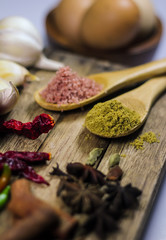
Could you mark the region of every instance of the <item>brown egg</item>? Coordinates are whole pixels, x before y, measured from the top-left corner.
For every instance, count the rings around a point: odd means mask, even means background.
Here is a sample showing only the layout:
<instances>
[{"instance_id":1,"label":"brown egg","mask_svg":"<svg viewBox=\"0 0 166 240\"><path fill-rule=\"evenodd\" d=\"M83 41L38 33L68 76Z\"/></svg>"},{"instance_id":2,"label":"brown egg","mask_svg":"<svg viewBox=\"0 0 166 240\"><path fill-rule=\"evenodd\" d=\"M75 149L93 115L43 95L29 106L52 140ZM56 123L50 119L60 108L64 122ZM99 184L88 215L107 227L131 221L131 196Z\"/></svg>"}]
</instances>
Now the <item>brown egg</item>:
<instances>
[{"instance_id":1,"label":"brown egg","mask_svg":"<svg viewBox=\"0 0 166 240\"><path fill-rule=\"evenodd\" d=\"M62 0L55 10L55 20L57 27L63 36L65 37L71 42L79 43L80 30L80 26L85 13L89 8L96 0Z\"/></svg>"},{"instance_id":2,"label":"brown egg","mask_svg":"<svg viewBox=\"0 0 166 240\"><path fill-rule=\"evenodd\" d=\"M130 0L98 0L93 4L85 14L82 22L81 29L81 38L84 43L89 46L94 48L105 49L114 49L128 45L135 37L139 30L139 23L140 19L139 10L134 1Z\"/></svg>"},{"instance_id":3,"label":"brown egg","mask_svg":"<svg viewBox=\"0 0 166 240\"><path fill-rule=\"evenodd\" d=\"M136 4L139 10L140 14L140 30L138 36L140 38L144 38L148 36L153 30L155 27L157 22L156 20L155 11L152 2L149 0L133 0Z\"/></svg>"}]
</instances>

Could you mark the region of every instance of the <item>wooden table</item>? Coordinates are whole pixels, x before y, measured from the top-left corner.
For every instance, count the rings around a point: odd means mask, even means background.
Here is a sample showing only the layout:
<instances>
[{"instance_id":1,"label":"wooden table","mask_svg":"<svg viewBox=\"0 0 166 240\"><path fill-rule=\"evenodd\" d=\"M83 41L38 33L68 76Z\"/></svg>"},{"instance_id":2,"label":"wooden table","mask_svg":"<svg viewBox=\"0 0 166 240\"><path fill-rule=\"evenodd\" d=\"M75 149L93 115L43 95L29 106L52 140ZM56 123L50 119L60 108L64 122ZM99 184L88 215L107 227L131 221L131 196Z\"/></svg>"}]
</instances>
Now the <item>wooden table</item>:
<instances>
[{"instance_id":1,"label":"wooden table","mask_svg":"<svg viewBox=\"0 0 166 240\"><path fill-rule=\"evenodd\" d=\"M85 163L89 153L94 148L101 147L105 149L105 153L98 167L98 169L106 173L108 170L108 158L113 153L125 154L127 156L121 158L120 165L124 172L122 183L124 185L131 182L133 186L137 187L143 191L140 201L140 207L129 216L123 219L120 223L120 230L115 234L110 236L108 239L121 240L131 240L140 239L162 179L165 171L166 147L166 126L165 122L166 104L166 94L163 94L153 106L146 122L137 132L127 137L116 139L107 139L101 138L89 133L84 126L85 117L87 113L92 107L92 105L88 106L83 109L74 110L69 112L52 112L41 108L34 100L33 95L34 91L46 85L48 81L55 73L47 71L36 71L32 68L32 72L40 78L40 82L34 82L26 83L20 93L19 101L11 113L6 116L6 119L14 118L23 122L32 121L35 116L44 112L52 115L56 122L55 127L47 134L42 134L37 140L31 140L24 137L11 134L1 136L0 147L0 152L4 152L9 150L26 151L41 151L50 152L52 156L52 160L46 165L35 168L37 172L50 182L50 187L31 183L33 193L38 197L54 205L56 204L56 188L58 184L57 179L50 176L49 173L57 162L64 171L68 162L73 162L77 161ZM106 61L101 61L76 55L63 51L55 51L49 57L63 62L68 65L80 75L86 75L103 71L109 71L121 69L121 66L112 64ZM152 131L159 135L160 143L146 144L144 150L136 150L129 143L142 133ZM0 213L0 234L11 226L12 220L10 213L5 210Z\"/></svg>"}]
</instances>

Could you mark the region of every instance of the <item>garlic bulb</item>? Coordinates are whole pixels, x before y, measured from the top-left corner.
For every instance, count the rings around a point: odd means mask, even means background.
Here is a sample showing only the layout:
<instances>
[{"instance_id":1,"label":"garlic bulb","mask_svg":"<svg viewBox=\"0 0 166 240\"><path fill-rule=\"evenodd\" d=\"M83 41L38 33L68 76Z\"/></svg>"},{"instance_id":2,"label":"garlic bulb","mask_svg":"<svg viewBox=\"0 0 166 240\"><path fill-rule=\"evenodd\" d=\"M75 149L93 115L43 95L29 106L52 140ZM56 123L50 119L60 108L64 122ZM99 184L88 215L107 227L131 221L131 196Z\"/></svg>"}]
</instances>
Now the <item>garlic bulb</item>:
<instances>
[{"instance_id":1,"label":"garlic bulb","mask_svg":"<svg viewBox=\"0 0 166 240\"><path fill-rule=\"evenodd\" d=\"M7 113L11 111L15 105L18 99L19 95L17 88L10 82L7 81L1 78L0 79L0 115L6 114Z\"/></svg>"},{"instance_id":2,"label":"garlic bulb","mask_svg":"<svg viewBox=\"0 0 166 240\"><path fill-rule=\"evenodd\" d=\"M43 69L52 70L56 70L65 65L62 64L62 63L48 59L42 54L43 46L42 40L40 35L36 29L30 21L22 17L16 16L13 16L2 19L0 22L0 59L5 59L13 61L27 67L32 66Z\"/></svg>"},{"instance_id":3,"label":"garlic bulb","mask_svg":"<svg viewBox=\"0 0 166 240\"><path fill-rule=\"evenodd\" d=\"M0 60L0 78L1 78L8 81L12 82L15 86L19 86L23 84L25 81L29 81L38 80L38 76L37 78L36 76L31 74L26 68L18 64L8 60Z\"/></svg>"}]
</instances>

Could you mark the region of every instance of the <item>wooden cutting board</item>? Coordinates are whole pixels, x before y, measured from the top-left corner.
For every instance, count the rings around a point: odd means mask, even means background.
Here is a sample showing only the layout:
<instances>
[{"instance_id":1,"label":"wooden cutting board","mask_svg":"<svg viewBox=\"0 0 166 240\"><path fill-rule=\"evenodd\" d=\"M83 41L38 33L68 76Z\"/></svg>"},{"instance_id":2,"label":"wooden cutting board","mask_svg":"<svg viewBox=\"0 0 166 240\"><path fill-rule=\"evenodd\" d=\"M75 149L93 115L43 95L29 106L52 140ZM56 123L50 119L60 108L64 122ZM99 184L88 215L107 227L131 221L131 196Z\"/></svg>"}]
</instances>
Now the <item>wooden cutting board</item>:
<instances>
[{"instance_id":1,"label":"wooden cutting board","mask_svg":"<svg viewBox=\"0 0 166 240\"><path fill-rule=\"evenodd\" d=\"M6 119L14 118L23 122L32 121L35 116L44 112L52 115L56 122L55 127L47 134L43 134L37 140L32 140L12 134L11 135L1 136L0 143L0 152L4 152L9 150L26 151L43 151L52 153L52 159L50 164L35 168L37 172L50 182L50 187L31 183L32 189L35 195L53 205L56 205L56 189L58 182L56 178L50 176L49 173L57 162L64 171L68 162L73 162L78 161L85 163L89 153L94 148L101 147L106 150L104 155L98 167L101 170L106 174L108 170L108 158L113 152L127 155L121 158L120 165L124 172L122 183L124 185L131 182L133 186L137 187L143 191L140 201L140 205L138 209L120 222L120 230L113 235L109 235L108 239L121 240L130 240L141 239L142 234L161 182L165 171L166 149L166 126L165 122L166 106L166 94L163 94L153 106L146 122L140 130L130 136L113 140L101 138L93 135L88 132L83 125L86 114L92 107L92 105L88 106L83 109L80 109L69 112L53 112L42 109L34 100L33 95L34 91L47 84L48 81L56 72L42 71L37 71L31 70L40 78L40 82L36 82L26 83L20 93L20 99L12 112L6 116ZM87 58L62 51L57 51L52 53L50 57L63 62L68 65L80 75L84 76L93 73L104 71L109 71L121 69L122 67L106 61L101 61L93 59ZM146 144L144 150L135 150L129 143L142 133L152 131L159 135L160 143ZM11 226L12 220L10 213L5 210L0 213L0 234Z\"/></svg>"}]
</instances>

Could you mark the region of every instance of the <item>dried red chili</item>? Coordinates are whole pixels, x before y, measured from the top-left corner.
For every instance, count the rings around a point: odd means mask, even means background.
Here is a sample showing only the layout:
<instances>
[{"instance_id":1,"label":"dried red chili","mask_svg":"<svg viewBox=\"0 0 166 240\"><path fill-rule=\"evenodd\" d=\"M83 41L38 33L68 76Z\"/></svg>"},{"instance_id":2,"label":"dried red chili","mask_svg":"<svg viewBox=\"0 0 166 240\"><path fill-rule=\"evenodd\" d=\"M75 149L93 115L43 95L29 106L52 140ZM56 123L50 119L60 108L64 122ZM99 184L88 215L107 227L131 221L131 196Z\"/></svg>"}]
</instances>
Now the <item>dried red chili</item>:
<instances>
[{"instance_id":1,"label":"dried red chili","mask_svg":"<svg viewBox=\"0 0 166 240\"><path fill-rule=\"evenodd\" d=\"M8 151L3 154L4 153L0 153L0 158L2 157L9 158L13 158L13 159L15 158L19 160L22 160L28 162L39 162L49 160L51 159L51 155L50 153L42 152L31 152L15 151Z\"/></svg>"},{"instance_id":2,"label":"dried red chili","mask_svg":"<svg viewBox=\"0 0 166 240\"><path fill-rule=\"evenodd\" d=\"M7 163L12 171L12 172L16 172L21 171L26 168L27 165L24 161L16 159L8 158L4 158L4 159L0 161L0 165L4 166L2 165L5 163Z\"/></svg>"},{"instance_id":3,"label":"dried red chili","mask_svg":"<svg viewBox=\"0 0 166 240\"><path fill-rule=\"evenodd\" d=\"M37 183L43 183L47 185L49 185L49 184L42 176L38 175L35 171L31 166L27 166L20 174L24 176L25 178L33 181Z\"/></svg>"},{"instance_id":4,"label":"dried red chili","mask_svg":"<svg viewBox=\"0 0 166 240\"><path fill-rule=\"evenodd\" d=\"M0 162L0 172L3 168L3 164L4 163Z\"/></svg>"},{"instance_id":5,"label":"dried red chili","mask_svg":"<svg viewBox=\"0 0 166 240\"><path fill-rule=\"evenodd\" d=\"M36 173L34 169L30 166L28 166L28 163L37 163L35 162L50 160L51 155L49 154L51 153L39 152L23 152L9 151L5 153L0 153L0 169L2 169L4 164L7 163L10 168L12 172L12 173L23 176L28 179L33 181L37 183L43 183L49 185L47 181L42 177Z\"/></svg>"},{"instance_id":6,"label":"dried red chili","mask_svg":"<svg viewBox=\"0 0 166 240\"><path fill-rule=\"evenodd\" d=\"M44 113L37 116L36 116L34 120L31 122L23 123L14 119L8 120L10 121L5 121L2 123L1 124L0 128L0 132L11 132L15 133L19 135L23 135L31 139L35 139L39 137L42 133L46 133L51 129L53 128L55 124L54 119L49 115Z\"/></svg>"}]
</instances>

